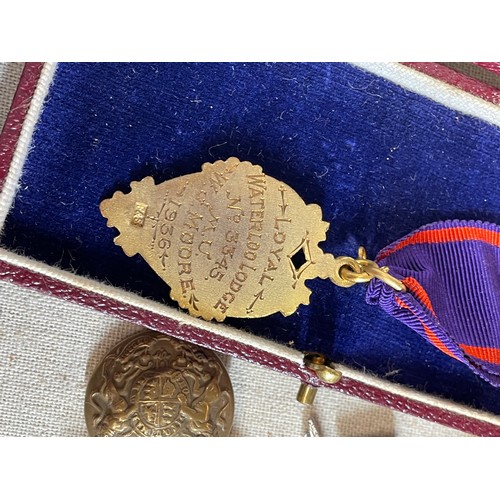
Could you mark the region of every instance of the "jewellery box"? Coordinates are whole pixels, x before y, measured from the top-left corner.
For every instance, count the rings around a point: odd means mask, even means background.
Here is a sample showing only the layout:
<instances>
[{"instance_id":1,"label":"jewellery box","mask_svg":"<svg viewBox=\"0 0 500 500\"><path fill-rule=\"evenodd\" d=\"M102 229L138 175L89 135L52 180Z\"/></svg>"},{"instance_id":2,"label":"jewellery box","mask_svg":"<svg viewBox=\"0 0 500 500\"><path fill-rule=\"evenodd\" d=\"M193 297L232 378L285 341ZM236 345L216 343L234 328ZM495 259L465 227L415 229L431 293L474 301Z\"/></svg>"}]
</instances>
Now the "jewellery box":
<instances>
[{"instance_id":1,"label":"jewellery box","mask_svg":"<svg viewBox=\"0 0 500 500\"><path fill-rule=\"evenodd\" d=\"M293 188L306 202L321 205L323 219L331 224L321 249L334 255L354 255L362 244L372 260L381 249L425 224L448 219L479 220L500 223L500 128L500 94L495 87L438 64L253 63L27 64L0 140L0 222L3 226L0 254L0 278L90 307L167 334L289 374L308 384L327 387L477 435L500 435L500 391L378 308L365 303L366 287L337 288L328 280L309 280L310 304L286 317L279 313L256 319L228 319L222 323L190 317L169 298L169 289L140 256L128 257L112 242L117 232L107 226L98 204L118 190L128 193L132 182L151 175L157 183L199 171L202 164L235 156L262 166L266 173ZM324 382L304 362L305 352L325 355L344 376L335 385Z\"/></svg>"}]
</instances>

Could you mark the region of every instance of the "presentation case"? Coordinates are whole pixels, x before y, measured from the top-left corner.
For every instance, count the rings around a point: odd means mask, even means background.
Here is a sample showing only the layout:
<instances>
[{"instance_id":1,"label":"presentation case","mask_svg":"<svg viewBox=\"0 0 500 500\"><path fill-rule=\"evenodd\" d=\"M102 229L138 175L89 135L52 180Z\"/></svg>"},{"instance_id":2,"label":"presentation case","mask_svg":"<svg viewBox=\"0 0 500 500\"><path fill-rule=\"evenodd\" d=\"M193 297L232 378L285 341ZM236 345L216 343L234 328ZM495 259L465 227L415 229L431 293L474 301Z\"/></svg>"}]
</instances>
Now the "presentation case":
<instances>
[{"instance_id":1,"label":"presentation case","mask_svg":"<svg viewBox=\"0 0 500 500\"><path fill-rule=\"evenodd\" d=\"M387 245L426 223L449 219L484 220L500 224L499 165L500 124L499 93L495 87L438 64L255 63L55 64L27 63L0 139L0 221L3 227L0 254L0 278L59 297L147 327L293 376L310 385L327 387L477 435L500 435L500 389L494 388L378 308L365 303L365 285L340 290L327 279L308 282L312 292L309 304L287 318L279 314L257 319L227 319L223 324L190 317L169 298L169 288L138 255L129 259L112 241L116 235L99 212L99 203L117 190L128 192L130 183L151 175L157 183L200 170L202 164L234 156L261 165L266 173L290 185L306 202L319 204L330 227L322 249L335 255L354 255L362 244L372 259ZM304 362L304 356L314 351L327 357L344 376L335 384L324 383Z\"/></svg>"}]
</instances>

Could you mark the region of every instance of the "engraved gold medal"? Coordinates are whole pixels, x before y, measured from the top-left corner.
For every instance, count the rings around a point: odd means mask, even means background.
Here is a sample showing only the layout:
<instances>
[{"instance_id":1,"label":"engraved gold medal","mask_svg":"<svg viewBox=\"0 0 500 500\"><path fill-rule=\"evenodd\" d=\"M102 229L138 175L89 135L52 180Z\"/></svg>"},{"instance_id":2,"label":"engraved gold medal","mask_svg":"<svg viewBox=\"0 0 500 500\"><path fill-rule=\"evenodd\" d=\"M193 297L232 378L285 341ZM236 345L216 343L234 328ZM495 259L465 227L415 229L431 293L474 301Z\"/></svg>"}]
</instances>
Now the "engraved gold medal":
<instances>
[{"instance_id":1,"label":"engraved gold medal","mask_svg":"<svg viewBox=\"0 0 500 500\"><path fill-rule=\"evenodd\" d=\"M304 281L318 277L329 278L340 286L347 286L376 277L390 280L390 276L361 253L358 259L347 257L334 258L331 254L324 254L317 244L325 240L329 224L322 220L321 208L315 204L307 205L291 187L263 173L262 167L233 157L223 161L203 164L201 172L186 175L156 185L152 177L147 177L138 182L131 182L131 193L116 192L112 198L100 202L101 214L108 219L108 226L117 228L121 234L114 240L129 257L139 253L153 269L171 288L170 296L194 316L221 321L228 317L262 317L278 312L289 316L302 304L309 304L310 291Z\"/></svg>"},{"instance_id":2,"label":"engraved gold medal","mask_svg":"<svg viewBox=\"0 0 500 500\"><path fill-rule=\"evenodd\" d=\"M111 350L96 369L88 384L85 403L85 418L90 436L138 436L153 437L198 436L228 436L231 430L234 411L234 401L232 387L226 370L216 356L208 350L153 332L142 332L124 340Z\"/></svg>"}]
</instances>

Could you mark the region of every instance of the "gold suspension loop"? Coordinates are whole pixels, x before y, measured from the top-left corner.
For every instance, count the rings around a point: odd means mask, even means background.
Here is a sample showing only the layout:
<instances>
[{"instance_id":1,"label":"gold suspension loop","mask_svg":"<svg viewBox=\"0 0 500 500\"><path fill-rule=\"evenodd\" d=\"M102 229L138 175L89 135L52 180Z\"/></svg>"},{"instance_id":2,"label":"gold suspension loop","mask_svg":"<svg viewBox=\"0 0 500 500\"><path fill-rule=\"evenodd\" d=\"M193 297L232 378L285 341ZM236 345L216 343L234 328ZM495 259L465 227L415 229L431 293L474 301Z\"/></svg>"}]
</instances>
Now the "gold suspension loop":
<instances>
[{"instance_id":1,"label":"gold suspension loop","mask_svg":"<svg viewBox=\"0 0 500 500\"><path fill-rule=\"evenodd\" d=\"M335 264L333 272L330 277L334 283L342 287L350 287L357 283L367 283L373 279L377 279L387 284L397 291L406 291L406 287L401 281L389 274L389 268L385 266L381 267L375 262L367 259L365 247L360 247L358 251L358 258L354 259L350 257L339 257L335 258Z\"/></svg>"}]
</instances>

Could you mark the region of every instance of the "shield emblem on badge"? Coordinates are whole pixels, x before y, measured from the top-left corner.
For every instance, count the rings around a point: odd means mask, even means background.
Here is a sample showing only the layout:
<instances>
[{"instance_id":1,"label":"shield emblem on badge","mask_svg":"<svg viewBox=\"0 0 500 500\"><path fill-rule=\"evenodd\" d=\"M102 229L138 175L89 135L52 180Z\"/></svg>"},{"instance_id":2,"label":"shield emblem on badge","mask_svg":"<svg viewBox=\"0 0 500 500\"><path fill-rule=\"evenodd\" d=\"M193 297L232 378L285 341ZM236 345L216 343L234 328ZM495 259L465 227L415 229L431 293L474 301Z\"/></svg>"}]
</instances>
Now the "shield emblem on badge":
<instances>
[{"instance_id":1,"label":"shield emblem on badge","mask_svg":"<svg viewBox=\"0 0 500 500\"><path fill-rule=\"evenodd\" d=\"M183 390L186 383L181 375L170 372L160 374L146 381L139 391L139 398L138 413L141 420L144 424L159 429L163 429L173 424L179 416L181 405L178 396Z\"/></svg>"}]
</instances>

